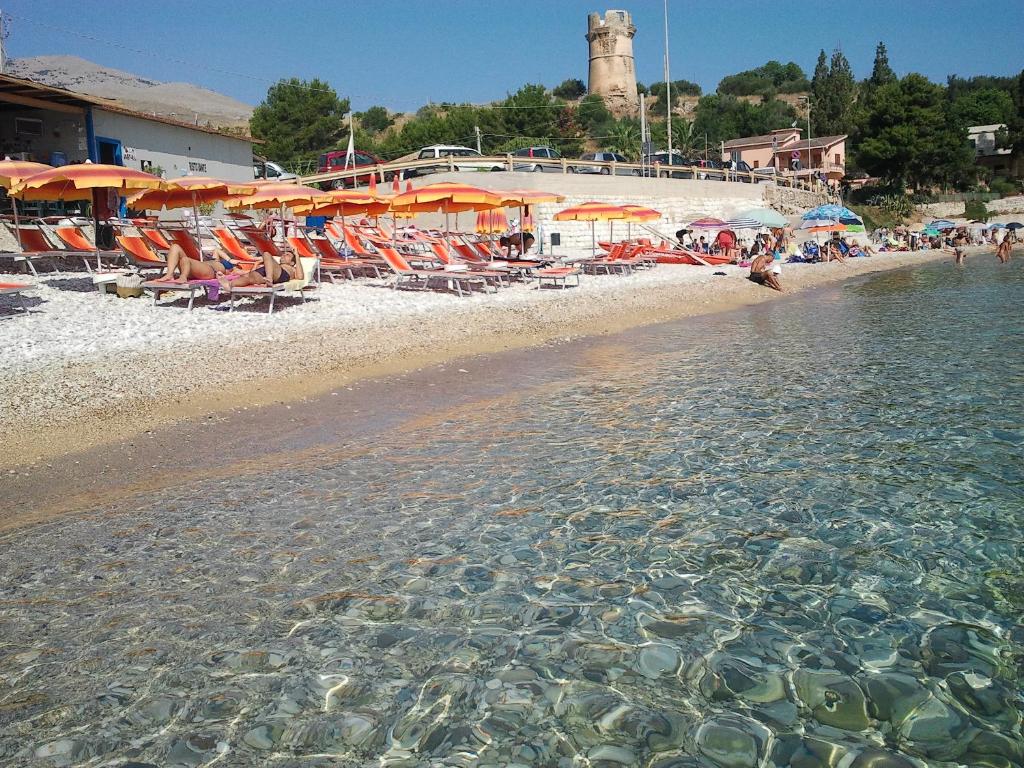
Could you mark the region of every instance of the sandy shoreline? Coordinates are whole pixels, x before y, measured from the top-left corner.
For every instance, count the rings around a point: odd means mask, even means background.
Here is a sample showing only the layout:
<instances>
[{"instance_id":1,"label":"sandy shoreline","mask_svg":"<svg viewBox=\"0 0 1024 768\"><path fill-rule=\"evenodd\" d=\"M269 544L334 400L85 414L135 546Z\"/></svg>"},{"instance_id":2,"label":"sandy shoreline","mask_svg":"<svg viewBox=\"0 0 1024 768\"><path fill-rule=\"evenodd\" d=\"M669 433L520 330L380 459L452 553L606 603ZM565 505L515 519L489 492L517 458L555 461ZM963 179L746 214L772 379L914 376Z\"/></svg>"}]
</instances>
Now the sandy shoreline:
<instances>
[{"instance_id":1,"label":"sandy shoreline","mask_svg":"<svg viewBox=\"0 0 1024 768\"><path fill-rule=\"evenodd\" d=\"M361 379L385 377L464 357L608 333L684 317L730 310L860 275L950 258L947 252L924 252L911 254L887 254L830 265L786 265L783 278L788 293L781 295L743 280L746 270L726 267L727 276L713 276L715 269L665 265L630 277L603 276L584 280L583 288L561 292L522 286L498 294L463 300L449 296L391 291L365 282L325 287L319 304L293 307L269 317L255 311L228 315L204 307L193 312L86 294L74 296L88 305L97 322L112 325L107 336L89 327L62 330L46 328L38 313L6 320L4 330L19 322L40 335L51 330L48 344L16 347L0 368L0 437L6 446L0 464L6 473L26 473L61 456L119 442L166 427L232 411L286 403L350 386ZM144 337L146 323L156 323L159 334L133 345L132 323Z\"/></svg>"}]
</instances>

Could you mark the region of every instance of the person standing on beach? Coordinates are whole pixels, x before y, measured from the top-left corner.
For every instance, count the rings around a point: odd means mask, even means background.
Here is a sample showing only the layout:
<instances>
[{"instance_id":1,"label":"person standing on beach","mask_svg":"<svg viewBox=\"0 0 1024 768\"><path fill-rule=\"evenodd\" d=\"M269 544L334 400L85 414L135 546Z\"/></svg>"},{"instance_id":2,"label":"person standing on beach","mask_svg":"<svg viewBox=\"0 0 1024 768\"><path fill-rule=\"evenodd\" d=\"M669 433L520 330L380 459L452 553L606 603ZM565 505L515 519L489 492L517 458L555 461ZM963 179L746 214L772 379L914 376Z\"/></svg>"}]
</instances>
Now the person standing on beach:
<instances>
[{"instance_id":1,"label":"person standing on beach","mask_svg":"<svg viewBox=\"0 0 1024 768\"><path fill-rule=\"evenodd\" d=\"M1010 253L1012 246L1009 231L1003 237L997 248L996 253L997 257L1001 263L1008 263L1010 259Z\"/></svg>"}]
</instances>

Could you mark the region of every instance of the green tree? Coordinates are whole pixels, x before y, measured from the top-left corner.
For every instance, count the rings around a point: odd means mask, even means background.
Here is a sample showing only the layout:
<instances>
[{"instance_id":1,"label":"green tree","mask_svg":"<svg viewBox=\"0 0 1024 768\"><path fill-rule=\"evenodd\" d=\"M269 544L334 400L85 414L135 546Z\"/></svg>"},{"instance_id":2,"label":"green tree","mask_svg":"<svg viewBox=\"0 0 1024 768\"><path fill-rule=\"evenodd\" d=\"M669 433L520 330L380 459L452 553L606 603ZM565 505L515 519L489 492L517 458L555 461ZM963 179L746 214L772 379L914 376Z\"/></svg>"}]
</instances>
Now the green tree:
<instances>
[{"instance_id":1,"label":"green tree","mask_svg":"<svg viewBox=\"0 0 1024 768\"><path fill-rule=\"evenodd\" d=\"M805 91L810 86L803 71L795 62L783 64L774 59L759 67L727 76L720 81L718 87L718 93L741 96L758 95L770 95L777 92L790 93Z\"/></svg>"},{"instance_id":2,"label":"green tree","mask_svg":"<svg viewBox=\"0 0 1024 768\"><path fill-rule=\"evenodd\" d=\"M559 122L566 105L549 96L543 85L527 84L514 93L509 95L501 104L506 132L517 137L522 137L531 142L560 136Z\"/></svg>"},{"instance_id":3,"label":"green tree","mask_svg":"<svg viewBox=\"0 0 1024 768\"><path fill-rule=\"evenodd\" d=\"M354 117L358 120L361 126L367 131L371 133L379 133L384 131L392 125L394 121L384 106L372 106L364 112L355 113Z\"/></svg>"},{"instance_id":4,"label":"green tree","mask_svg":"<svg viewBox=\"0 0 1024 768\"><path fill-rule=\"evenodd\" d=\"M842 51L835 50L831 58L831 62L827 65L824 51L820 52L811 85L812 99L812 124L815 128L814 133L818 136L848 134L852 132L856 115L855 102L857 89L849 63Z\"/></svg>"},{"instance_id":5,"label":"green tree","mask_svg":"<svg viewBox=\"0 0 1024 768\"><path fill-rule=\"evenodd\" d=\"M253 136L265 142L263 149L269 158L286 162L312 159L323 150L334 146L346 131L345 116L349 108L348 100L339 98L329 84L318 79L307 81L291 78L272 85L262 103L256 107L250 120L250 129Z\"/></svg>"},{"instance_id":6,"label":"green tree","mask_svg":"<svg viewBox=\"0 0 1024 768\"><path fill-rule=\"evenodd\" d=\"M703 136L707 133L709 145L716 145L723 141L741 137L766 134L772 130L789 126L796 118L796 113L790 105L775 99L756 104L730 95L713 94L701 98L695 112L693 129L695 139L703 148Z\"/></svg>"},{"instance_id":7,"label":"green tree","mask_svg":"<svg viewBox=\"0 0 1024 768\"><path fill-rule=\"evenodd\" d=\"M673 148L678 150L685 156L691 156L695 154L697 150L697 136L694 121L683 119L675 119L672 124L673 144Z\"/></svg>"},{"instance_id":8,"label":"green tree","mask_svg":"<svg viewBox=\"0 0 1024 768\"><path fill-rule=\"evenodd\" d=\"M953 101L950 106L953 117L956 122L964 126L995 124L1000 123L1008 123L1012 120L1015 113L1014 99L1005 91L993 89L981 89L964 93Z\"/></svg>"},{"instance_id":9,"label":"green tree","mask_svg":"<svg viewBox=\"0 0 1024 768\"><path fill-rule=\"evenodd\" d=\"M576 120L581 128L590 136L600 135L609 129L614 119L606 106L602 97L596 94L592 94L583 98L576 110Z\"/></svg>"},{"instance_id":10,"label":"green tree","mask_svg":"<svg viewBox=\"0 0 1024 768\"><path fill-rule=\"evenodd\" d=\"M611 124L606 145L610 151L619 153L634 161L639 158L641 138L638 121L631 118L623 118Z\"/></svg>"},{"instance_id":11,"label":"green tree","mask_svg":"<svg viewBox=\"0 0 1024 768\"><path fill-rule=\"evenodd\" d=\"M889 63L887 49L884 43L880 41L877 45L875 55L872 72L868 82L874 87L878 87L890 83L895 82L897 78Z\"/></svg>"},{"instance_id":12,"label":"green tree","mask_svg":"<svg viewBox=\"0 0 1024 768\"><path fill-rule=\"evenodd\" d=\"M587 88L581 79L566 79L552 90L552 94L556 97L568 100L575 100L580 98L586 94Z\"/></svg>"},{"instance_id":13,"label":"green tree","mask_svg":"<svg viewBox=\"0 0 1024 768\"><path fill-rule=\"evenodd\" d=\"M856 150L858 164L872 175L880 176L898 189L910 185L917 189L936 184L964 187L974 179L973 155L967 142L965 129L953 121L941 86L935 85L919 74L911 74L898 81L878 87L866 114L861 140Z\"/></svg>"}]
</instances>

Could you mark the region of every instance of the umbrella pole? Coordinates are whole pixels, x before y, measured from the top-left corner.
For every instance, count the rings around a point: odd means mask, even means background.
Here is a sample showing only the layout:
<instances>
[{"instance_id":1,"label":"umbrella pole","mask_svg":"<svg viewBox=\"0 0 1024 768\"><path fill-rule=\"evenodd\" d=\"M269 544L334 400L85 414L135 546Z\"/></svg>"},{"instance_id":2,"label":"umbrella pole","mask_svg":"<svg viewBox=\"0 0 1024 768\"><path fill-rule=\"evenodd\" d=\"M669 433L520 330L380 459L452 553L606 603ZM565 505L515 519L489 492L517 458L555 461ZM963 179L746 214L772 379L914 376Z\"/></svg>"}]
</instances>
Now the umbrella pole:
<instances>
[{"instance_id":1,"label":"umbrella pole","mask_svg":"<svg viewBox=\"0 0 1024 768\"><path fill-rule=\"evenodd\" d=\"M19 250L23 250L22 240L21 240L19 216L16 198L11 198L15 226L15 230L19 248Z\"/></svg>"},{"instance_id":2,"label":"umbrella pole","mask_svg":"<svg viewBox=\"0 0 1024 768\"><path fill-rule=\"evenodd\" d=\"M102 270L98 233L99 231L99 224L97 200L97 189L93 187L92 196L92 202L94 226L94 241L97 247L97 269L98 271Z\"/></svg>"},{"instance_id":3,"label":"umbrella pole","mask_svg":"<svg viewBox=\"0 0 1024 768\"><path fill-rule=\"evenodd\" d=\"M199 218L199 212L197 202L196 193L193 189L192 193L193 211L195 220L196 242L200 255L200 259L202 256L202 249L201 234Z\"/></svg>"},{"instance_id":4,"label":"umbrella pole","mask_svg":"<svg viewBox=\"0 0 1024 768\"><path fill-rule=\"evenodd\" d=\"M596 223L593 219L591 222L592 236L592 259L596 258L596 244L595 227Z\"/></svg>"}]
</instances>

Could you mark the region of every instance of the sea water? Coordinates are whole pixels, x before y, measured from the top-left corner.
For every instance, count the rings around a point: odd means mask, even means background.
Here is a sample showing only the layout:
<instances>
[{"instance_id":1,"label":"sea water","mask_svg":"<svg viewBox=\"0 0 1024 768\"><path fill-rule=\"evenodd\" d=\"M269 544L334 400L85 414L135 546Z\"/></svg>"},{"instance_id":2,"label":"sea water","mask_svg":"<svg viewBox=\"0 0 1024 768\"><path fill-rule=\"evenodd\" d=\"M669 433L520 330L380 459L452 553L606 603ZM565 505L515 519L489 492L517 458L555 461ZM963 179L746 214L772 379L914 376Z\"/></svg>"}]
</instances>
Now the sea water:
<instances>
[{"instance_id":1,"label":"sea water","mask_svg":"<svg viewBox=\"0 0 1024 768\"><path fill-rule=\"evenodd\" d=\"M486 398L452 407L416 408L422 392L408 391L409 420L360 440L320 450L266 473L191 483L5 538L0 574L0 765L157 766L776 766L1024 766L1022 734L1024 443L1024 269L976 257L963 270L944 264L887 273L730 314L683 321L565 347L557 371L532 368L527 352Z\"/></svg>"}]
</instances>

